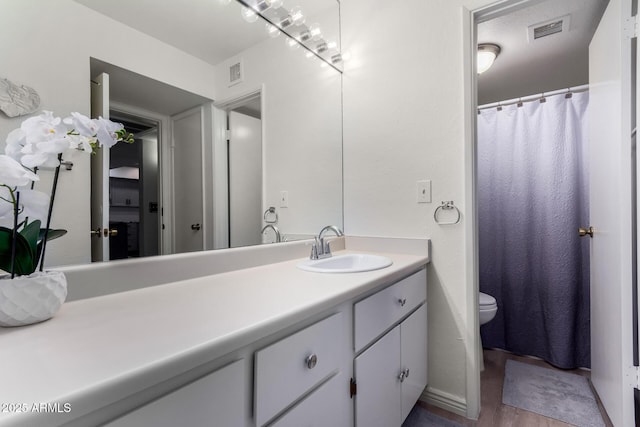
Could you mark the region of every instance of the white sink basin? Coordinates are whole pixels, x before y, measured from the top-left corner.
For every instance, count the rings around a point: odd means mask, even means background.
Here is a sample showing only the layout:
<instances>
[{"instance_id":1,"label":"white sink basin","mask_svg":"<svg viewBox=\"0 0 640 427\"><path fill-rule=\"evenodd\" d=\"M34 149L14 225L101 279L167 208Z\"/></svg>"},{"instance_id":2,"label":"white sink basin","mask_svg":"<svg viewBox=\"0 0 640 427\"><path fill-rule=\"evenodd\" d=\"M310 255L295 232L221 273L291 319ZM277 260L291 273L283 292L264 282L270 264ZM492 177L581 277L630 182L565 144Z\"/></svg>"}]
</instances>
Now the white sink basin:
<instances>
[{"instance_id":1,"label":"white sink basin","mask_svg":"<svg viewBox=\"0 0 640 427\"><path fill-rule=\"evenodd\" d=\"M306 260L298 264L297 267L303 270L322 273L349 273L370 271L385 268L393 264L390 258L382 256L367 254L346 254L318 260Z\"/></svg>"}]
</instances>

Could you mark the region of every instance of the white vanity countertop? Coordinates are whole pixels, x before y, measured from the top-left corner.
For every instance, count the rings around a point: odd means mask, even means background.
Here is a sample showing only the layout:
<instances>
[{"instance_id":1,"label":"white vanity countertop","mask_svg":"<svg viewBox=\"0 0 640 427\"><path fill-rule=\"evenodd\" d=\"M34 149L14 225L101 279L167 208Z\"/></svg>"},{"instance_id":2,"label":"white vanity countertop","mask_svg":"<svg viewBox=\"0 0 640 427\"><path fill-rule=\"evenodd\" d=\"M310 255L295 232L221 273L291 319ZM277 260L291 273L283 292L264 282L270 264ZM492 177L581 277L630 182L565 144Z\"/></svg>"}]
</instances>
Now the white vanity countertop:
<instances>
[{"instance_id":1,"label":"white vanity countertop","mask_svg":"<svg viewBox=\"0 0 640 427\"><path fill-rule=\"evenodd\" d=\"M306 272L297 268L298 259L181 281L173 283L65 303L54 318L41 324L18 328L0 328L0 405L13 404L31 405L50 402L71 403L70 419L77 417L245 346L263 337L334 307L378 286L398 280L417 270L429 261L428 256L378 252L371 252L390 257L394 265L381 270L360 273L330 274ZM30 418L38 414L11 412L6 406L0 409L0 425L33 425ZM336 255L355 251L338 251Z\"/></svg>"}]
</instances>

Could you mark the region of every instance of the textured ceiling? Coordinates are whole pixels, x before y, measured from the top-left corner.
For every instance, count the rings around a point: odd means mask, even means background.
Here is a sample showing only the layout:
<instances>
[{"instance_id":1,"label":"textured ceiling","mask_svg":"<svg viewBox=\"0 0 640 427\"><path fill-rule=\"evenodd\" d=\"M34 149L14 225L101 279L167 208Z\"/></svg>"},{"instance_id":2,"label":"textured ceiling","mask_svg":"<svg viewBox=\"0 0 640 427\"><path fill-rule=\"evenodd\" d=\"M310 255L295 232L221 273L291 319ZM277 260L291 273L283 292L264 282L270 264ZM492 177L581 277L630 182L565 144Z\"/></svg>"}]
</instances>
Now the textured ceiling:
<instances>
[{"instance_id":1,"label":"textured ceiling","mask_svg":"<svg viewBox=\"0 0 640 427\"><path fill-rule=\"evenodd\" d=\"M481 105L588 83L588 46L609 0L547 0L485 22L478 24L478 43L493 43L501 46L501 52L493 67L478 77L478 104ZM545 22L566 15L570 15L570 31L552 35L529 42L528 30L529 26Z\"/></svg>"}]
</instances>

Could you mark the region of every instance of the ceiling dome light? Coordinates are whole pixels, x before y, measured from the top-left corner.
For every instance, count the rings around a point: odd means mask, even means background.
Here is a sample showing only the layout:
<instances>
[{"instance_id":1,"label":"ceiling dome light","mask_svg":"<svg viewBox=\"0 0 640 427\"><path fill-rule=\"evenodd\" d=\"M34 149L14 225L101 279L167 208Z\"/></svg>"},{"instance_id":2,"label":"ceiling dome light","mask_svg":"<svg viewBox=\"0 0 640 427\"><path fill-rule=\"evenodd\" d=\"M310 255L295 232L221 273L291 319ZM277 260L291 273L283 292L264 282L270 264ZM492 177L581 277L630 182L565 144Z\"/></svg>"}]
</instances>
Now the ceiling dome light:
<instances>
[{"instance_id":1,"label":"ceiling dome light","mask_svg":"<svg viewBox=\"0 0 640 427\"><path fill-rule=\"evenodd\" d=\"M498 45L494 44L478 44L477 61L477 73L481 74L489 69L499 54L501 49Z\"/></svg>"}]
</instances>

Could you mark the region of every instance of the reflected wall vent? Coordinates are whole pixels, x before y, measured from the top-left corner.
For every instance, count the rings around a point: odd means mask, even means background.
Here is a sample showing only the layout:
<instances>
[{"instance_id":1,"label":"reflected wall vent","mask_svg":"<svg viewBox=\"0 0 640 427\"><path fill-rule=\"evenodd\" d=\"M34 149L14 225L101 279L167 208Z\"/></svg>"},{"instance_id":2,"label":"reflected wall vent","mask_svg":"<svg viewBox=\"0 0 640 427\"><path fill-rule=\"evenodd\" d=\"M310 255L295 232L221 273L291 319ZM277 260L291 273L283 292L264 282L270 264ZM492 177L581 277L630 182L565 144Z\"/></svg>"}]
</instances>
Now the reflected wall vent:
<instances>
[{"instance_id":1,"label":"reflected wall vent","mask_svg":"<svg viewBox=\"0 0 640 427\"><path fill-rule=\"evenodd\" d=\"M568 32L570 28L570 14L534 25L528 26L529 43L541 38L564 32Z\"/></svg>"},{"instance_id":2,"label":"reflected wall vent","mask_svg":"<svg viewBox=\"0 0 640 427\"><path fill-rule=\"evenodd\" d=\"M229 68L229 86L231 86L241 82L243 79L243 70L242 63L240 60L239 62L232 64Z\"/></svg>"}]
</instances>

